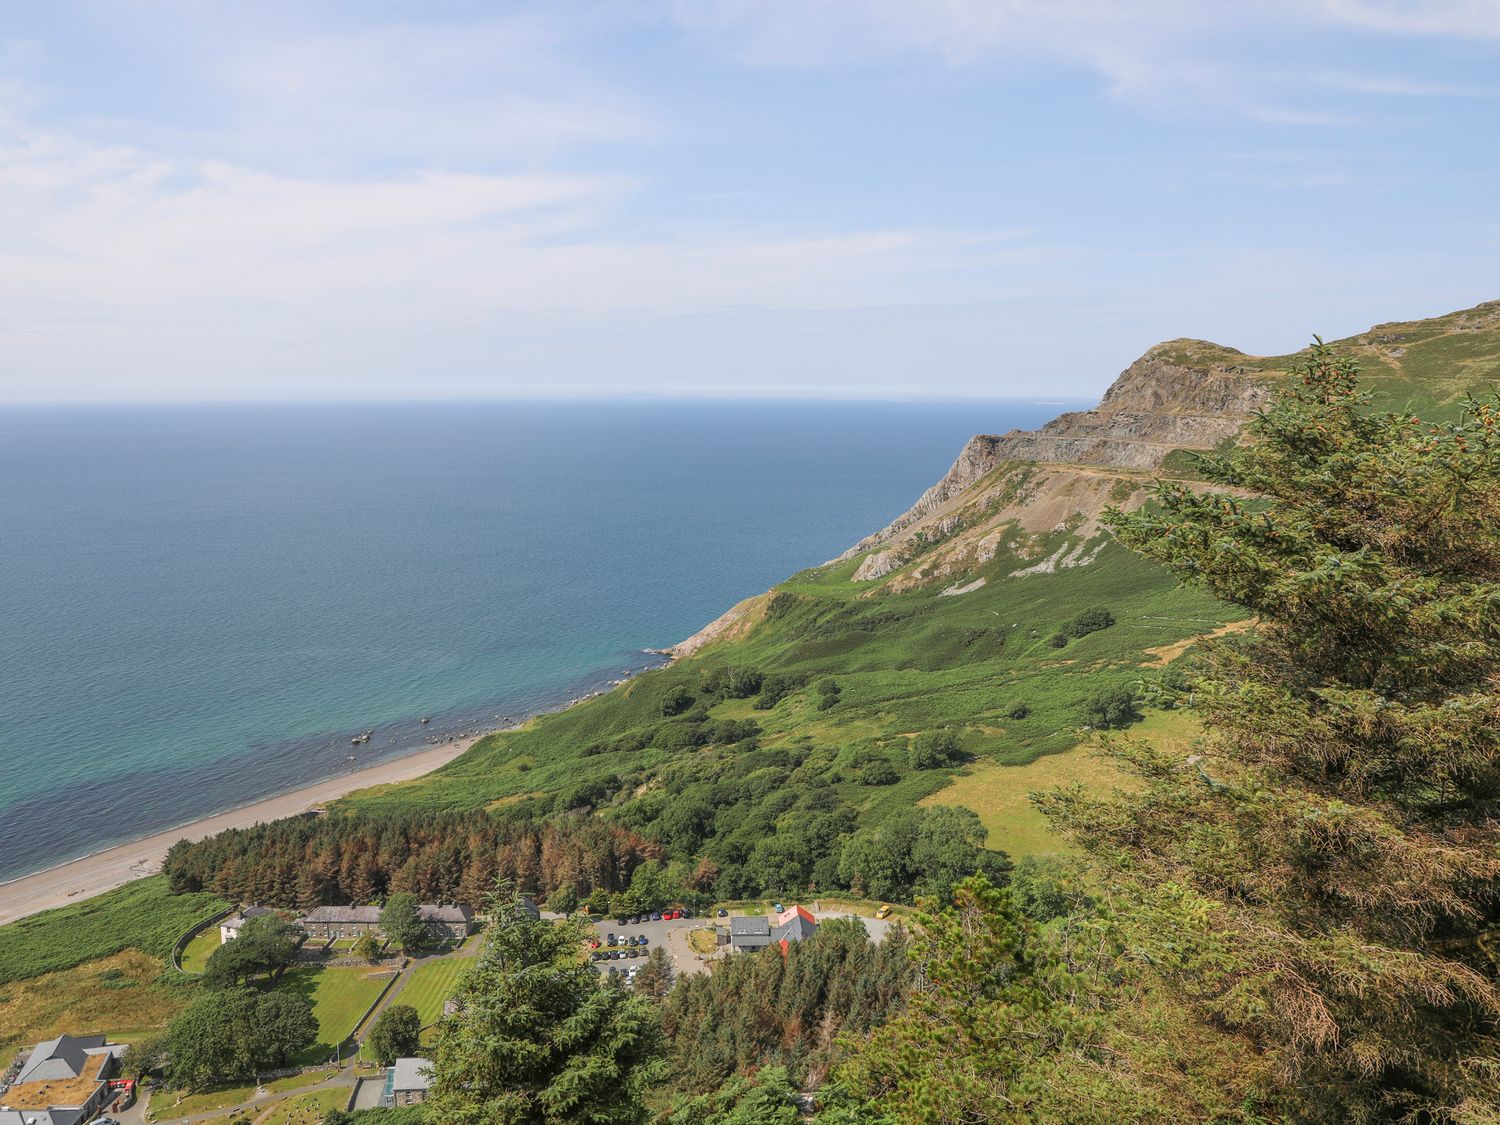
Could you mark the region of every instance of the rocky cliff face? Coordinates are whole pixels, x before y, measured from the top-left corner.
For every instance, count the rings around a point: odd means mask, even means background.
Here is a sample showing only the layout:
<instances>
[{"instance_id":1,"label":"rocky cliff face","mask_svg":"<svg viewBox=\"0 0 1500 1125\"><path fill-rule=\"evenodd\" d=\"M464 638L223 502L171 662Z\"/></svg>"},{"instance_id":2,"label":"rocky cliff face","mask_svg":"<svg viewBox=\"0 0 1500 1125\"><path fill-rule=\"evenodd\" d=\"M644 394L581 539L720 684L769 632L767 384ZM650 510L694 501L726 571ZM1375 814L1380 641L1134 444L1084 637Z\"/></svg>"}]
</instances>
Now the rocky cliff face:
<instances>
[{"instance_id":1,"label":"rocky cliff face","mask_svg":"<svg viewBox=\"0 0 1500 1125\"><path fill-rule=\"evenodd\" d=\"M1120 374L1093 410L1064 414L1038 430L973 437L945 476L889 526L852 547L837 562L860 558L852 577L868 584L869 594L928 587L936 595L961 596L988 583L1094 564L1105 543L1098 518L1110 504L1128 508L1141 503L1171 450L1208 450L1237 434L1251 415L1267 403L1276 381L1297 356L1259 357L1201 340L1181 339L1158 344ZM1360 362L1377 404L1418 410L1429 418L1457 417L1469 392L1500 386L1500 302L1491 302L1426 320L1383 324L1333 345ZM764 599L749 599L675 651L689 651L753 627L763 609Z\"/></svg>"},{"instance_id":2,"label":"rocky cliff face","mask_svg":"<svg viewBox=\"0 0 1500 1125\"><path fill-rule=\"evenodd\" d=\"M1064 520L1075 512L1091 522L1119 489L1113 482L1157 469L1173 449L1207 450L1234 436L1255 411L1269 400L1271 384L1264 373L1236 363L1188 364L1166 358L1190 341L1175 341L1153 348L1119 375L1094 410L1063 414L1036 431L1014 431L1000 436L982 435L971 439L947 474L891 525L853 546L842 559L922 534L929 541L928 525L954 516L955 500L1004 466L1020 462L1050 467L997 516L1017 519L1027 530L1043 530L1037 519L1042 508ZM856 576L862 580L878 579L901 565L898 554L867 558ZM1073 497L1077 503L1037 504L1061 494ZM991 482L997 489L1016 482L998 479ZM951 535L953 526L939 531Z\"/></svg>"}]
</instances>

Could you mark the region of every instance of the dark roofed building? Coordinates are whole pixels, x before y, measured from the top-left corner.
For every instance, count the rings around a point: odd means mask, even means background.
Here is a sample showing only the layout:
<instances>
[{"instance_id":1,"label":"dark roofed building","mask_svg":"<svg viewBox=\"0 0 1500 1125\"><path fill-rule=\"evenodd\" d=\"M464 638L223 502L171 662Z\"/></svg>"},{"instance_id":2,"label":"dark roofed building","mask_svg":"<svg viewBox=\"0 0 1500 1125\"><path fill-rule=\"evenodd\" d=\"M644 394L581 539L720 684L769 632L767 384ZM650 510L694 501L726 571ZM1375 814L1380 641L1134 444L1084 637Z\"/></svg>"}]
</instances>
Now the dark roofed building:
<instances>
[{"instance_id":1,"label":"dark roofed building","mask_svg":"<svg viewBox=\"0 0 1500 1125\"><path fill-rule=\"evenodd\" d=\"M434 936L440 939L461 940L468 936L472 928L473 913L468 907L459 905L422 905L419 911L421 919Z\"/></svg>"},{"instance_id":2,"label":"dark roofed building","mask_svg":"<svg viewBox=\"0 0 1500 1125\"><path fill-rule=\"evenodd\" d=\"M805 908L795 905L775 916L757 916L735 917L729 919L727 942L735 952L754 951L775 944L785 950L789 943L803 940L815 932L818 924L816 918ZM727 935L720 929L720 944L725 942Z\"/></svg>"},{"instance_id":3,"label":"dark roofed building","mask_svg":"<svg viewBox=\"0 0 1500 1125\"><path fill-rule=\"evenodd\" d=\"M759 950L771 944L771 927L769 918L765 916L731 917L729 929L729 943L732 949L737 952Z\"/></svg>"},{"instance_id":4,"label":"dark roofed building","mask_svg":"<svg viewBox=\"0 0 1500 1125\"><path fill-rule=\"evenodd\" d=\"M322 906L311 911L296 922L311 936L324 939L357 938L366 934L382 936L380 921L381 908L374 906ZM461 940L472 930L473 913L468 907L459 905L426 905L419 906L419 916L433 938Z\"/></svg>"},{"instance_id":5,"label":"dark roofed building","mask_svg":"<svg viewBox=\"0 0 1500 1125\"><path fill-rule=\"evenodd\" d=\"M297 924L313 938L357 938L367 934L378 935L380 931L380 908L375 906L320 906L297 920Z\"/></svg>"},{"instance_id":6,"label":"dark roofed building","mask_svg":"<svg viewBox=\"0 0 1500 1125\"><path fill-rule=\"evenodd\" d=\"M38 1125L69 1125L90 1119L113 1098L108 1083L124 1045L109 1045L104 1035L74 1036L64 1034L38 1045L21 1068L14 1083L0 1095L0 1125L13 1125L4 1114L13 1113L16 1125L22 1125L34 1119Z\"/></svg>"}]
</instances>

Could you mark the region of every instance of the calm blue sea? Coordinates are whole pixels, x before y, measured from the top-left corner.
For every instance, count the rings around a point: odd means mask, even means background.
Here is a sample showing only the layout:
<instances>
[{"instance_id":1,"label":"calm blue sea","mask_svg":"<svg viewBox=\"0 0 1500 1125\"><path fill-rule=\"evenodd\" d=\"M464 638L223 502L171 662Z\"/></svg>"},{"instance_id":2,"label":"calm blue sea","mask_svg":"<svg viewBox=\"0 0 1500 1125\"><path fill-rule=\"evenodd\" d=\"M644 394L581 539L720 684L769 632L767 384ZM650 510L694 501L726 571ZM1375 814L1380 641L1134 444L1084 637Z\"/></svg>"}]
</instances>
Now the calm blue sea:
<instances>
[{"instance_id":1,"label":"calm blue sea","mask_svg":"<svg viewBox=\"0 0 1500 1125\"><path fill-rule=\"evenodd\" d=\"M734 402L28 409L0 411L0 880L416 748L433 739L546 709L654 662L643 651L685 638L737 600L835 554L896 515L945 470L970 434L1041 424L1060 407L1016 404L831 404ZM373 727L375 735L349 764L351 735Z\"/></svg>"}]
</instances>

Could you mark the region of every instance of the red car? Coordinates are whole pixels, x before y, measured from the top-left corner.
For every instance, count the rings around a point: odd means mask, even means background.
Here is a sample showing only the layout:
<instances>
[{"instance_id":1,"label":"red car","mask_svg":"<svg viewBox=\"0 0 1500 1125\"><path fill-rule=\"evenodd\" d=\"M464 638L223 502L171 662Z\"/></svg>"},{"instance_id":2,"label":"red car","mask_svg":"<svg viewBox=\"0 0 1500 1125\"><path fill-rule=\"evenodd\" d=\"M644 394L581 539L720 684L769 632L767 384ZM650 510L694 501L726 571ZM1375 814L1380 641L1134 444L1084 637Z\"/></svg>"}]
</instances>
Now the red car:
<instances>
[{"instance_id":1,"label":"red car","mask_svg":"<svg viewBox=\"0 0 1500 1125\"><path fill-rule=\"evenodd\" d=\"M664 918L668 920L674 920L680 917L680 912L673 910L674 911L669 911L664 914Z\"/></svg>"}]
</instances>

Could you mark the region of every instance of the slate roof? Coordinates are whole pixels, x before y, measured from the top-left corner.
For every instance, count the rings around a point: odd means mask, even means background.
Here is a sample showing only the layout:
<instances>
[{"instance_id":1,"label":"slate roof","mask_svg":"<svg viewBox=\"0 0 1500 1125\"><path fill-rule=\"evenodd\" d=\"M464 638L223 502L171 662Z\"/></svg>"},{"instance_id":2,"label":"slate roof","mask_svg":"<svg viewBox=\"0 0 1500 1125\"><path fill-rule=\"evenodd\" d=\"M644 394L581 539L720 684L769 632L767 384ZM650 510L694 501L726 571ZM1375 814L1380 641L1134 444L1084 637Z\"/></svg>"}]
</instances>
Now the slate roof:
<instances>
[{"instance_id":1,"label":"slate roof","mask_svg":"<svg viewBox=\"0 0 1500 1125\"><path fill-rule=\"evenodd\" d=\"M424 1091L430 1088L432 1081L432 1062L428 1059L419 1057L397 1058L392 1067L393 1078L388 1082L388 1087L392 1092L409 1091Z\"/></svg>"},{"instance_id":2,"label":"slate roof","mask_svg":"<svg viewBox=\"0 0 1500 1125\"><path fill-rule=\"evenodd\" d=\"M76 1078L83 1074L88 1064L89 1053L104 1047L107 1039L103 1035L75 1036L64 1034L53 1040L39 1044L19 1073L16 1080L17 1085L24 1082Z\"/></svg>"},{"instance_id":3,"label":"slate roof","mask_svg":"<svg viewBox=\"0 0 1500 1125\"><path fill-rule=\"evenodd\" d=\"M276 913L271 909L256 905L252 905L225 919L220 924L221 926L234 929L241 928L246 921L255 917L270 915Z\"/></svg>"},{"instance_id":4,"label":"slate roof","mask_svg":"<svg viewBox=\"0 0 1500 1125\"><path fill-rule=\"evenodd\" d=\"M80 1112L76 1110L28 1110L24 1111L0 1110L0 1125L77 1125L81 1118Z\"/></svg>"},{"instance_id":5,"label":"slate roof","mask_svg":"<svg viewBox=\"0 0 1500 1125\"><path fill-rule=\"evenodd\" d=\"M805 913L799 914L793 914L792 918L785 923L777 926L772 930L772 940L777 942L788 941L799 941L811 936L817 928L817 922Z\"/></svg>"},{"instance_id":6,"label":"slate roof","mask_svg":"<svg viewBox=\"0 0 1500 1125\"><path fill-rule=\"evenodd\" d=\"M322 906L315 908L298 920L301 923L335 924L342 923L355 923L378 924L380 917L380 908L375 906Z\"/></svg>"},{"instance_id":7,"label":"slate roof","mask_svg":"<svg viewBox=\"0 0 1500 1125\"><path fill-rule=\"evenodd\" d=\"M341 924L346 923L379 924L381 908L376 906L319 906L297 920L303 924ZM419 908L419 916L423 922L469 923L474 915L467 906L423 904Z\"/></svg>"},{"instance_id":8,"label":"slate roof","mask_svg":"<svg viewBox=\"0 0 1500 1125\"><path fill-rule=\"evenodd\" d=\"M731 917L730 922L730 945L736 949L757 949L770 945L772 940L770 921L767 916L751 916L747 917Z\"/></svg>"},{"instance_id":9,"label":"slate roof","mask_svg":"<svg viewBox=\"0 0 1500 1125\"><path fill-rule=\"evenodd\" d=\"M447 905L422 905L419 909L419 915L424 922L467 923L472 920L472 912L467 906Z\"/></svg>"}]
</instances>

